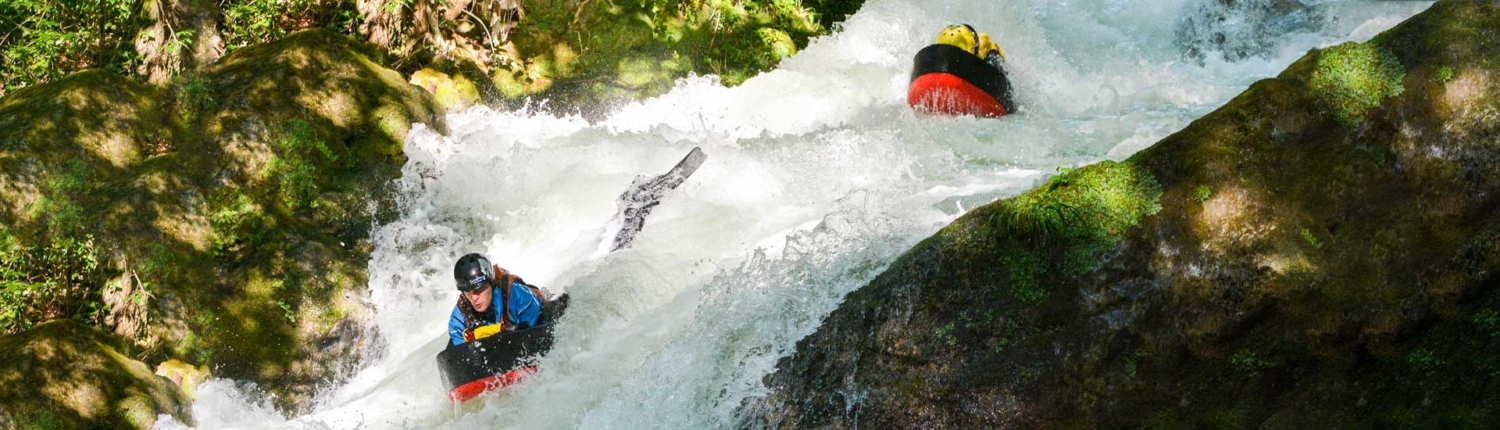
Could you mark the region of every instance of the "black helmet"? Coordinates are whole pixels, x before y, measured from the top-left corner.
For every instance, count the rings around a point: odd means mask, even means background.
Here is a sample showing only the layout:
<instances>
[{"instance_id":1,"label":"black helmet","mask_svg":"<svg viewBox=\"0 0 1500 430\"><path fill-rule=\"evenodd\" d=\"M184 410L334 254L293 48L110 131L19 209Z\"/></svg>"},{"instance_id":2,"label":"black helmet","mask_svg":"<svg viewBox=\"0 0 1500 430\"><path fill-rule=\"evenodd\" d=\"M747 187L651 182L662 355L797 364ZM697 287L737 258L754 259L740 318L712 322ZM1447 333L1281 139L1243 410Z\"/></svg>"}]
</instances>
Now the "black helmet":
<instances>
[{"instance_id":1,"label":"black helmet","mask_svg":"<svg viewBox=\"0 0 1500 430\"><path fill-rule=\"evenodd\" d=\"M482 255L477 253L471 253L460 258L454 266L454 273L457 289L466 292L475 290L482 287L496 278L490 262Z\"/></svg>"}]
</instances>

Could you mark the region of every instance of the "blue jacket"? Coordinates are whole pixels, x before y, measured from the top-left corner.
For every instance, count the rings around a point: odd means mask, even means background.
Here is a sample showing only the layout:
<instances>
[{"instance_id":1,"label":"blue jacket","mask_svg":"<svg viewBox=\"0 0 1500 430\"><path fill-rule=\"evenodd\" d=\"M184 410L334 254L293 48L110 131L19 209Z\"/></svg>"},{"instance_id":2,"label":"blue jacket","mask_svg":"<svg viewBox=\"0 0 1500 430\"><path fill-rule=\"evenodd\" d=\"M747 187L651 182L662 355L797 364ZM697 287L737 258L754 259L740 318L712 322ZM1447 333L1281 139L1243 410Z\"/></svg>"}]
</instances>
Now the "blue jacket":
<instances>
[{"instance_id":1,"label":"blue jacket","mask_svg":"<svg viewBox=\"0 0 1500 430\"><path fill-rule=\"evenodd\" d=\"M511 284L510 304L509 308L511 321L516 324L526 326L535 325L539 319L541 310L542 299L535 294L532 289L519 282ZM466 343L465 334L474 327L465 327L465 318L456 303L450 317L449 328L450 340L453 345ZM491 312L487 312L492 318L486 324L500 323L500 317L502 294L497 290L492 292Z\"/></svg>"}]
</instances>

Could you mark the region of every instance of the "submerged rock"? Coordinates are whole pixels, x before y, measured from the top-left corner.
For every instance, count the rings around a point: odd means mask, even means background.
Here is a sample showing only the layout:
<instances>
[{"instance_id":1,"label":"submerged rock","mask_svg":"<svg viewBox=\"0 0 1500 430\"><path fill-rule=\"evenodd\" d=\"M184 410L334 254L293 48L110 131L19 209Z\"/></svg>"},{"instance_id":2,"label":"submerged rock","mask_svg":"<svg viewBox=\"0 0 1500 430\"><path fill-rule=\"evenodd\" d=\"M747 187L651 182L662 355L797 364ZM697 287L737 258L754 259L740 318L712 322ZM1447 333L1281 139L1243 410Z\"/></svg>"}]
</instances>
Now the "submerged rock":
<instances>
[{"instance_id":1,"label":"submerged rock","mask_svg":"<svg viewBox=\"0 0 1500 430\"><path fill-rule=\"evenodd\" d=\"M1500 4L1446 0L1372 40L1311 52L1274 79L1262 80L1223 107L1123 162L1106 162L1062 173L1038 189L976 209L903 255L869 285L855 292L768 377L769 395L740 408L748 427L924 428L1495 427L1500 418L1500 290L1495 289L1500 262L1500 48Z\"/></svg>"},{"instance_id":2,"label":"submerged rock","mask_svg":"<svg viewBox=\"0 0 1500 430\"><path fill-rule=\"evenodd\" d=\"M168 414L180 422L192 423L189 398L171 382L152 373L145 364L121 354L126 341L69 320L59 320L40 325L23 333L0 338L0 385L0 428L152 428L160 414Z\"/></svg>"},{"instance_id":3,"label":"submerged rock","mask_svg":"<svg viewBox=\"0 0 1500 430\"><path fill-rule=\"evenodd\" d=\"M1297 33L1313 33L1321 30L1328 18L1320 5L1299 0L1194 0L1184 5L1183 13L1176 23L1174 42L1186 57L1197 60L1215 56L1230 61L1271 54L1276 39L1281 36Z\"/></svg>"}]
</instances>

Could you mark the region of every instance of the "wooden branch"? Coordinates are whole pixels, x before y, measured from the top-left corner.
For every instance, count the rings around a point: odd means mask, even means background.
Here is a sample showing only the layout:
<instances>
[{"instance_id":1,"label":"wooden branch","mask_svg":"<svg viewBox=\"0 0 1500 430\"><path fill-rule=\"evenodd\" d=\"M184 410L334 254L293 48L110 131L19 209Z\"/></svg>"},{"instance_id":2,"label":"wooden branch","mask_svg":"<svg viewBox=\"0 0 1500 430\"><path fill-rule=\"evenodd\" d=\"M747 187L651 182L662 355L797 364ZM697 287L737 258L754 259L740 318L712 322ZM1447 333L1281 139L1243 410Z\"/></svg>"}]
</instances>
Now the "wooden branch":
<instances>
[{"instance_id":1,"label":"wooden branch","mask_svg":"<svg viewBox=\"0 0 1500 430\"><path fill-rule=\"evenodd\" d=\"M447 6L447 9L444 14L444 21L455 21L462 13L467 12L467 9L471 0L450 0L450 2Z\"/></svg>"}]
</instances>

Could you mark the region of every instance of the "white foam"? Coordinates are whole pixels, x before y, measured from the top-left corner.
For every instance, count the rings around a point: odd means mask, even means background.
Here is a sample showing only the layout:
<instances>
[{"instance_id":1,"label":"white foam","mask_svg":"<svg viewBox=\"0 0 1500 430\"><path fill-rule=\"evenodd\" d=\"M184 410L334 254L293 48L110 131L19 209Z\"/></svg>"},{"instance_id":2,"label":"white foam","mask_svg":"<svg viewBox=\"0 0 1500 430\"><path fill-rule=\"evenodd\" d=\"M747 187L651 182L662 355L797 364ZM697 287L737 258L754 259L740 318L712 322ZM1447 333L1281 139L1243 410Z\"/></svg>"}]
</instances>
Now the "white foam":
<instances>
[{"instance_id":1,"label":"white foam","mask_svg":"<svg viewBox=\"0 0 1500 430\"><path fill-rule=\"evenodd\" d=\"M711 77L688 78L662 97L624 105L596 124L574 117L477 109L450 116L448 138L418 126L407 139L400 219L375 231L369 290L386 347L349 382L321 397L316 412L284 421L254 397L217 394L198 400L203 426L373 427L680 428L729 427L740 400L765 393L760 379L842 300L910 246L975 206L1026 190L1059 167L1126 158L1226 102L1256 80L1272 76L1310 48L1362 35L1360 25L1343 21L1325 34L1286 40L1271 57L1234 61L1183 62L1173 45L1171 19L1182 2L1088 0L1068 2L871 0L833 35L821 37L776 70L727 89ZM449 272L456 257L477 250L536 284L572 295L572 307L557 331L557 347L540 362L544 371L524 383L457 409L446 402L433 357L443 347L446 319L456 298ZM916 116L904 104L911 55L953 22L968 22L993 35L1006 52L1022 110L1002 120ZM634 248L599 258L597 251L616 207L614 200L636 175L662 173L696 145L710 156L697 173L656 208ZM1377 27L1419 11L1353 1L1332 6Z\"/></svg>"}]
</instances>

